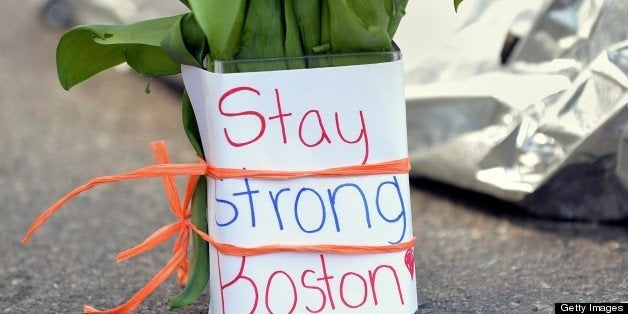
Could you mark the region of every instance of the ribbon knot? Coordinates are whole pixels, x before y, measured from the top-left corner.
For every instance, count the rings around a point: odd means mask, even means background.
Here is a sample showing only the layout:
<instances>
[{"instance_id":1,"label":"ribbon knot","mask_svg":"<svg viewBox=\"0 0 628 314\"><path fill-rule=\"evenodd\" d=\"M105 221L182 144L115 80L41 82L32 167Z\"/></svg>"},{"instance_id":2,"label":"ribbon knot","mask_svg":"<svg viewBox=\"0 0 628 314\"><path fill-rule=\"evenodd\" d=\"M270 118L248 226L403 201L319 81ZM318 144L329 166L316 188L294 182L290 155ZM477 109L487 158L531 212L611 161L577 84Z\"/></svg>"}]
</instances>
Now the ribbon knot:
<instances>
[{"instance_id":1,"label":"ribbon knot","mask_svg":"<svg viewBox=\"0 0 628 314\"><path fill-rule=\"evenodd\" d=\"M178 221L165 226L152 234L143 242L117 255L117 261L123 261L150 250L162 244L173 236L177 235L173 248L173 256L163 268L147 284L125 303L113 309L103 311L87 306L83 309L85 313L122 313L131 312L150 294L177 269L179 285L184 285L187 280L190 264L187 251L189 243L191 230L207 238L208 236L193 226L189 219L191 215L191 209L190 202L199 178L198 174L190 176L187 182L183 203L180 202L179 195L173 175L164 175L162 178L165 192L173 215L178 218ZM151 143L153 154L158 164L170 164L170 159L164 142Z\"/></svg>"},{"instance_id":2,"label":"ribbon knot","mask_svg":"<svg viewBox=\"0 0 628 314\"><path fill-rule=\"evenodd\" d=\"M408 158L373 164L367 164L310 171L286 171L221 168L210 165L200 158L196 164L171 164L165 143L161 141L151 143L153 153L158 165L144 167L128 173L94 178L84 185L78 187L59 200L41 214L33 223L22 240L22 244L27 244L34 232L53 214L67 202L81 193L99 185L133 179L161 177L172 213L178 220L159 229L141 243L117 255L117 261L123 261L150 250L162 244L173 236L177 236L173 248L173 255L163 268L141 289L125 303L113 309L103 311L87 306L83 309L85 313L130 313L150 294L174 272L178 271L178 282L182 285L186 282L190 265L187 252L191 232L195 232L222 254L238 256L248 256L279 252L313 252L345 254L389 253L414 248L415 238L395 244L370 246L366 245L341 245L329 244L307 245L269 245L254 247L241 247L231 244L218 242L190 222L191 212L190 203L200 176L206 175L217 179L228 178L244 178L287 179L303 177L320 177L402 173L406 173L410 170ZM189 176L186 186L183 203L181 202L174 178L177 174Z\"/></svg>"}]
</instances>

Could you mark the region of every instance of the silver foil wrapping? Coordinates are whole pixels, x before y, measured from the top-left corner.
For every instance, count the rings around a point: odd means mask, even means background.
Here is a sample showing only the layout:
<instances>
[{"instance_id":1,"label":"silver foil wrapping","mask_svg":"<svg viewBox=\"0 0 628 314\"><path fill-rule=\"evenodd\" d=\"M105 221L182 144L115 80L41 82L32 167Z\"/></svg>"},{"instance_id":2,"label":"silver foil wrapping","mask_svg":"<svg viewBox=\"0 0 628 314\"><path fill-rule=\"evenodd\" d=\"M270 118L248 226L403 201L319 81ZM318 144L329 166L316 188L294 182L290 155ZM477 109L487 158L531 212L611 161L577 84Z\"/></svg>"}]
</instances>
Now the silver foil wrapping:
<instances>
[{"instance_id":1,"label":"silver foil wrapping","mask_svg":"<svg viewBox=\"0 0 628 314\"><path fill-rule=\"evenodd\" d=\"M409 146L413 176L429 178L494 196L517 204L538 215L582 220L603 221L628 219L628 0L588 0L580 1L558 0L547 2L535 19L527 36L520 40L505 66L480 71L461 80L431 84L414 83L410 79L406 90Z\"/></svg>"}]
</instances>

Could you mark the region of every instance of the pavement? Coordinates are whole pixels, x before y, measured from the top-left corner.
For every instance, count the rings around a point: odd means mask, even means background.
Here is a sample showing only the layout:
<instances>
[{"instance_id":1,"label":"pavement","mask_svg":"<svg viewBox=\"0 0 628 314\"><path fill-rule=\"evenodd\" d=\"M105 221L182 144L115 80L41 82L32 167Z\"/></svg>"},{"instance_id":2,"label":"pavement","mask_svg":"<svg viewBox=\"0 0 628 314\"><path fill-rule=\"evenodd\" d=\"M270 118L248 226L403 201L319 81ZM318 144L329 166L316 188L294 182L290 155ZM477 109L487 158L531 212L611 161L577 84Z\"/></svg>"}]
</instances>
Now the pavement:
<instances>
[{"instance_id":1,"label":"pavement","mask_svg":"<svg viewBox=\"0 0 628 314\"><path fill-rule=\"evenodd\" d=\"M57 82L54 51L61 32L47 28L39 22L35 13L22 1L3 2L0 17L0 253L0 313L79 313L85 304L102 308L113 307L127 300L166 263L172 252L165 246L125 262L115 263L115 255L173 220L159 180L134 181L99 187L72 201L46 223L27 247L19 244L23 234L38 214L71 189L95 176L124 172L153 163L148 142L165 139L176 162L194 162L194 154L183 133L180 120L179 95L158 81L152 82L150 95L143 93L148 80L126 72L108 71L66 93ZM628 302L628 226L626 222L600 224L572 221L556 221L532 216L511 204L421 178L413 178L411 192L414 232L418 239L415 250L419 313L464 312L553 312L555 302ZM172 277L154 292L137 311L141 313L168 312L167 299L180 290ZM195 304L174 313L207 313L209 297L205 293Z\"/></svg>"}]
</instances>

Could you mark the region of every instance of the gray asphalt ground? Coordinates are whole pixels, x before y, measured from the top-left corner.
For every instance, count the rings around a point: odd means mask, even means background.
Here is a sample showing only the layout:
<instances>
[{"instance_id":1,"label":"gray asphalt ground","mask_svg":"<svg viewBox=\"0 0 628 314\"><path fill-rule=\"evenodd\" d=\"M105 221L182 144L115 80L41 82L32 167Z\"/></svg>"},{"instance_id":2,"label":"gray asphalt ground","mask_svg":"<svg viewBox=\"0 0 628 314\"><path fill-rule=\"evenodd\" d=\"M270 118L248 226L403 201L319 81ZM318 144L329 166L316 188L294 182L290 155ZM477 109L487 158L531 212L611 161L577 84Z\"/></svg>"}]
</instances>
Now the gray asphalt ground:
<instances>
[{"instance_id":1,"label":"gray asphalt ground","mask_svg":"<svg viewBox=\"0 0 628 314\"><path fill-rule=\"evenodd\" d=\"M165 139L176 162L194 162L194 155L182 131L177 95L158 82L153 82L151 95L144 94L146 79L110 71L68 92L62 90L56 79L54 52L60 32L45 28L22 1L5 1L0 8L0 313L78 313L85 304L103 308L116 306L134 294L169 259L170 247L166 246L122 263L115 263L116 253L143 239L158 228L172 221L159 179L129 182L96 188L68 204L39 231L28 246L22 246L19 241L29 225L38 214L71 189L95 176L124 172L153 163L148 142ZM415 233L418 239L416 249L419 307L420 313L463 312L553 312L554 302L628 302L628 230L626 223L604 224L548 220L527 215L512 205L415 177L412 182L412 205ZM179 290L172 277L144 302L138 312L168 312L167 299ZM208 297L204 294L199 301L178 313L207 313Z\"/></svg>"}]
</instances>

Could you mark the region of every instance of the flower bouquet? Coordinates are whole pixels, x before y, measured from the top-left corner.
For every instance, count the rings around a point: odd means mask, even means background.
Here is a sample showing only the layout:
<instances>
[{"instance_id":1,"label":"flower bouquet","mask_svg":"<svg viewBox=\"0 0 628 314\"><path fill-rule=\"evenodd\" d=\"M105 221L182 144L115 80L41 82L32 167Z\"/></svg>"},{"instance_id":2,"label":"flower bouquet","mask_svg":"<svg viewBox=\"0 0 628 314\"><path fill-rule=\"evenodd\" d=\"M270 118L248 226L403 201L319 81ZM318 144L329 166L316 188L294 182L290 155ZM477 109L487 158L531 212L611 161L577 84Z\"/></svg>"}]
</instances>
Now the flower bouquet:
<instances>
[{"instance_id":1,"label":"flower bouquet","mask_svg":"<svg viewBox=\"0 0 628 314\"><path fill-rule=\"evenodd\" d=\"M400 54L392 40L409 0L181 0L190 13L125 25L86 25L71 29L61 37L57 50L58 76L65 90L107 69L125 62L140 74L152 77L182 73L186 87L182 99L183 127L200 160L197 164L171 164L163 142L152 144L157 164L119 175L98 177L72 191L44 212L30 228L23 242L68 200L97 185L138 178L162 177L176 222L158 230L144 242L118 255L120 261L149 250L176 235L174 255L148 284L125 303L106 312L130 312L173 272L178 271L182 292L169 300L172 308L181 308L195 301L209 283L212 312L326 312L330 311L413 312L416 308L416 280L414 274L414 244L410 216L404 97ZM189 175L184 201L180 202L173 176ZM86 306L84 312L102 312ZM188 261L190 237L193 254Z\"/></svg>"}]
</instances>

